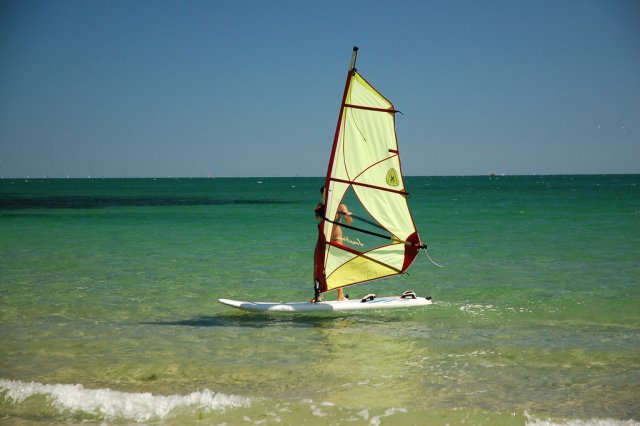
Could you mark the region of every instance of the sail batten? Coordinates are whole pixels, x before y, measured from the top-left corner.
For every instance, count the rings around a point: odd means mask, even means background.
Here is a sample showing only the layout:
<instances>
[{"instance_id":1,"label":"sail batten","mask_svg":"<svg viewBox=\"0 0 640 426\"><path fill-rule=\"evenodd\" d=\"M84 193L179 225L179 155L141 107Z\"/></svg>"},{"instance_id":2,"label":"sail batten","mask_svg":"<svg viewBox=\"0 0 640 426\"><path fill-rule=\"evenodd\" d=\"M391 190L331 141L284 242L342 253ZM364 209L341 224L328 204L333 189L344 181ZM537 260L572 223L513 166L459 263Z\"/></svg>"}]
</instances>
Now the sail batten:
<instances>
[{"instance_id":1,"label":"sail batten","mask_svg":"<svg viewBox=\"0 0 640 426\"><path fill-rule=\"evenodd\" d=\"M347 104L342 105L346 108L350 108L361 109L370 111L374 111L386 113L390 113L394 114L400 111L393 109L389 109L370 107L361 105Z\"/></svg>"},{"instance_id":2,"label":"sail batten","mask_svg":"<svg viewBox=\"0 0 640 426\"><path fill-rule=\"evenodd\" d=\"M331 181L346 183L352 185L356 185L375 189L385 191L397 193L405 196L409 193L404 190L397 190L365 183L360 182L353 180L347 180L335 178L330 178Z\"/></svg>"},{"instance_id":3,"label":"sail batten","mask_svg":"<svg viewBox=\"0 0 640 426\"><path fill-rule=\"evenodd\" d=\"M314 275L317 293L322 293L334 289L400 274L410 266L422 245L409 209L402 172L395 128L395 109L392 103L363 78L354 67L348 72L324 187L322 213L318 227L318 241L314 258ZM359 221L357 226L350 225L354 219Z\"/></svg>"}]
</instances>

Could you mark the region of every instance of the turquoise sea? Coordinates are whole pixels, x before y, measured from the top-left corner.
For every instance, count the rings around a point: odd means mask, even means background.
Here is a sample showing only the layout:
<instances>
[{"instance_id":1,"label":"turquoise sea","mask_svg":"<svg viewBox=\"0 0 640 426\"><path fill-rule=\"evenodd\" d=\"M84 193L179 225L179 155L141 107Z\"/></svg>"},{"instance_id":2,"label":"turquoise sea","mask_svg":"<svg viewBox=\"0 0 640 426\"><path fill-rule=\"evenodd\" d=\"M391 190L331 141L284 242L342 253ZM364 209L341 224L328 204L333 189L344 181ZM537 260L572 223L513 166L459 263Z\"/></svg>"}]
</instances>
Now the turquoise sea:
<instances>
[{"instance_id":1,"label":"turquoise sea","mask_svg":"<svg viewBox=\"0 0 640 426\"><path fill-rule=\"evenodd\" d=\"M263 315L241 312L217 303L218 298L282 301L309 300L312 292L312 258L316 235L314 213L321 178L156 179L0 179L0 423L22 425L129 424L170 425L640 425L640 175L573 176L407 177L414 219L439 269L421 254L405 276L346 289L353 299L371 292L384 296L410 289L433 297L434 305L422 309L345 314Z\"/></svg>"}]
</instances>

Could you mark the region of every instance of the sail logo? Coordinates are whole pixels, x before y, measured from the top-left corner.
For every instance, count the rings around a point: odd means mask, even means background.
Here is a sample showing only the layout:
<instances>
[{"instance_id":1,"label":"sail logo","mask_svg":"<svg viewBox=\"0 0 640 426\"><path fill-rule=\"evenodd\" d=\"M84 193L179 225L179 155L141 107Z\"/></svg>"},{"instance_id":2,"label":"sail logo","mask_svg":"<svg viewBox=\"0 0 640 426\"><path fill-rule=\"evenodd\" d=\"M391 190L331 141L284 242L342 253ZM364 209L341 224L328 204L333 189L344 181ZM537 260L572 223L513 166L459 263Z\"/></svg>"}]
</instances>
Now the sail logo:
<instances>
[{"instance_id":1,"label":"sail logo","mask_svg":"<svg viewBox=\"0 0 640 426\"><path fill-rule=\"evenodd\" d=\"M364 247L364 244L361 242L359 238L356 238L356 240L351 239L347 236L344 236L343 239L346 242L352 245L356 245L362 247Z\"/></svg>"},{"instance_id":2,"label":"sail logo","mask_svg":"<svg viewBox=\"0 0 640 426\"><path fill-rule=\"evenodd\" d=\"M391 186L397 186L400 184L399 179L397 172L394 168L390 168L392 169L389 169L386 175L386 183Z\"/></svg>"}]
</instances>

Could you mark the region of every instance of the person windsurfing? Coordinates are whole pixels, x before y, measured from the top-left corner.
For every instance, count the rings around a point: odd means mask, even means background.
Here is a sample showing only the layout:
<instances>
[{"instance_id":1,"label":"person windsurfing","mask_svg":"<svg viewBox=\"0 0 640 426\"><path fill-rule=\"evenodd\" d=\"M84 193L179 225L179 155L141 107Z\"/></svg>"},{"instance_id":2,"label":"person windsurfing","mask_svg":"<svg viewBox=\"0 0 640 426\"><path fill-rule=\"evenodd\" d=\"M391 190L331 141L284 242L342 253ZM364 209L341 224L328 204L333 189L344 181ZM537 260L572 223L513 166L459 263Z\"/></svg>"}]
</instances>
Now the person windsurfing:
<instances>
[{"instance_id":1,"label":"person windsurfing","mask_svg":"<svg viewBox=\"0 0 640 426\"><path fill-rule=\"evenodd\" d=\"M338 207L333 223L331 235L331 243L343 244L343 236L342 229L339 224L343 218L347 225L351 225L353 220L351 216L352 215L345 204L341 203ZM315 209L315 215L318 221L319 227L325 218L325 206L323 203L319 203ZM338 301L344 301L345 299L343 288L338 288ZM311 301L313 303L321 301L321 295L317 294ZM324 201L324 193L325 187L323 186L319 189ZM318 245L316 248L316 256L315 261L318 262Z\"/></svg>"}]
</instances>

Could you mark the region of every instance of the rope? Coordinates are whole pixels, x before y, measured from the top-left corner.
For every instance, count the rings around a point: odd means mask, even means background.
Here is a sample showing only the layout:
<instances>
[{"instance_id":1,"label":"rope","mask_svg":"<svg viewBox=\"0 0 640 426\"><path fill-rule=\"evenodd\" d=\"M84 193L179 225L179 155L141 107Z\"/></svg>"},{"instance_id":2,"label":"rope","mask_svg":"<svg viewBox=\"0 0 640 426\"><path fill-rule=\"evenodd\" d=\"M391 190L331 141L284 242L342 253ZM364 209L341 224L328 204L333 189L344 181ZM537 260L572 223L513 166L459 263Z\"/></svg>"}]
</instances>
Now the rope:
<instances>
[{"instance_id":1,"label":"rope","mask_svg":"<svg viewBox=\"0 0 640 426\"><path fill-rule=\"evenodd\" d=\"M426 255L431 263L438 267L442 268L445 267L439 264L434 261L433 260L428 253L427 249L425 247L424 251Z\"/></svg>"}]
</instances>

